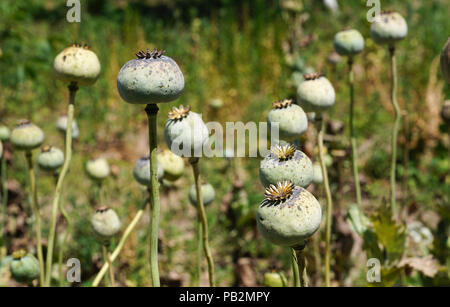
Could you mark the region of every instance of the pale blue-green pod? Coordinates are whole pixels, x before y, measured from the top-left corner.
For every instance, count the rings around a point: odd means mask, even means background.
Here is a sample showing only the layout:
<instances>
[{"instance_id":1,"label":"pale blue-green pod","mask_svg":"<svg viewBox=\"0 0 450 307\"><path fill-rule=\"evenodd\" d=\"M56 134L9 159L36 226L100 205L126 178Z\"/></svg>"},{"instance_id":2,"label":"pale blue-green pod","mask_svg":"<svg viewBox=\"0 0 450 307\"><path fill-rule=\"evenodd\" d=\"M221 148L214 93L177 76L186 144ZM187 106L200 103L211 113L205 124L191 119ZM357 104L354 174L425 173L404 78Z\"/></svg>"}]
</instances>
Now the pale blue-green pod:
<instances>
[{"instance_id":1,"label":"pale blue-green pod","mask_svg":"<svg viewBox=\"0 0 450 307\"><path fill-rule=\"evenodd\" d=\"M288 287L288 284L286 276L281 272L268 272L264 274L264 286L269 287Z\"/></svg>"},{"instance_id":2,"label":"pale blue-green pod","mask_svg":"<svg viewBox=\"0 0 450 307\"><path fill-rule=\"evenodd\" d=\"M157 154L158 164L162 166L163 172L163 177L164 179L172 182L177 180L182 176L184 172L185 166L184 160L180 156L176 155L169 150L163 150L162 152Z\"/></svg>"},{"instance_id":3,"label":"pale blue-green pod","mask_svg":"<svg viewBox=\"0 0 450 307\"><path fill-rule=\"evenodd\" d=\"M116 212L112 209L108 207L104 206L97 209L96 210L91 219L91 226L93 230L95 235L100 239L104 241L108 241L108 240L119 232L121 228L121 223L119 218Z\"/></svg>"},{"instance_id":4,"label":"pale blue-green pod","mask_svg":"<svg viewBox=\"0 0 450 307\"><path fill-rule=\"evenodd\" d=\"M65 135L67 128L67 115L63 115L59 117L57 121L57 126L56 124L58 131L59 131ZM75 119L73 119L72 124L72 139L77 139L79 136L79 129L77 123Z\"/></svg>"},{"instance_id":5,"label":"pale blue-green pod","mask_svg":"<svg viewBox=\"0 0 450 307\"><path fill-rule=\"evenodd\" d=\"M210 204L214 201L215 195L215 191L212 185L208 183L202 183L201 186L201 191L203 203L206 206ZM189 194L188 194L190 202L192 205L197 206L197 199L196 186L192 185L189 190Z\"/></svg>"},{"instance_id":6,"label":"pale blue-green pod","mask_svg":"<svg viewBox=\"0 0 450 307\"><path fill-rule=\"evenodd\" d=\"M92 51L91 51L87 45L75 44L65 49L57 55L54 61L53 67L56 77L64 82L71 83L75 83L78 85L92 85L97 79L100 73L101 68L99 60L96 54Z\"/></svg>"},{"instance_id":7,"label":"pale blue-green pod","mask_svg":"<svg viewBox=\"0 0 450 307\"><path fill-rule=\"evenodd\" d=\"M150 158L148 157L140 157L136 162L133 171L133 175L136 181L142 185L147 186L151 185L150 168ZM164 175L164 170L160 162L157 159L157 176L158 180L162 180L162 179Z\"/></svg>"},{"instance_id":8,"label":"pale blue-green pod","mask_svg":"<svg viewBox=\"0 0 450 307\"><path fill-rule=\"evenodd\" d=\"M405 20L399 13L393 12L382 12L375 20L371 25L371 36L375 43L382 45L390 45L392 46L399 41L404 39L408 33L408 28L407 24Z\"/></svg>"},{"instance_id":9,"label":"pale blue-green pod","mask_svg":"<svg viewBox=\"0 0 450 307\"><path fill-rule=\"evenodd\" d=\"M189 106L185 108L182 105L178 108L174 107L173 111L169 112L169 119L166 121L164 133L166 143L169 149L175 154L182 157L201 157L203 153L203 147L208 143L209 132L207 127L199 114L191 111Z\"/></svg>"},{"instance_id":10,"label":"pale blue-green pod","mask_svg":"<svg viewBox=\"0 0 450 307\"><path fill-rule=\"evenodd\" d=\"M12 256L13 258L10 263L10 271L12 276L17 282L26 283L30 283L36 279L40 276L40 268L39 261L31 254L27 254L24 250L20 250L13 253Z\"/></svg>"},{"instance_id":11,"label":"pale blue-green pod","mask_svg":"<svg viewBox=\"0 0 450 307\"><path fill-rule=\"evenodd\" d=\"M37 162L39 166L42 170L49 171L54 171L61 167L63 165L64 161L64 153L59 149L55 147L46 145L48 146L43 147L37 157Z\"/></svg>"},{"instance_id":12,"label":"pale blue-green pod","mask_svg":"<svg viewBox=\"0 0 450 307\"><path fill-rule=\"evenodd\" d=\"M320 184L323 182L323 178L322 169L320 163L316 162L314 163L313 164L313 177L312 182L316 184Z\"/></svg>"},{"instance_id":13,"label":"pale blue-green pod","mask_svg":"<svg viewBox=\"0 0 450 307\"><path fill-rule=\"evenodd\" d=\"M129 103L136 104L152 104L168 102L175 100L180 96L184 88L184 76L176 62L169 57L162 55L162 51L148 51L145 53L141 51L135 55L139 58L128 61L121 69L117 78L117 88L122 99Z\"/></svg>"},{"instance_id":14,"label":"pale blue-green pod","mask_svg":"<svg viewBox=\"0 0 450 307\"><path fill-rule=\"evenodd\" d=\"M301 107L297 105L292 103L292 100L286 99L286 100L273 103L273 109L268 113L267 122L270 130L274 124L278 123L279 133L280 139L287 141L291 141L297 139L304 133L305 133L308 127L308 120L306 114Z\"/></svg>"},{"instance_id":15,"label":"pale blue-green pod","mask_svg":"<svg viewBox=\"0 0 450 307\"><path fill-rule=\"evenodd\" d=\"M311 184L313 177L313 170L312 163L306 154L296 149L295 145L289 144L277 145L271 148L270 153L261 161L259 171L261 183L266 187L272 184L276 184L283 181L291 181L294 185L307 188Z\"/></svg>"},{"instance_id":16,"label":"pale blue-green pod","mask_svg":"<svg viewBox=\"0 0 450 307\"><path fill-rule=\"evenodd\" d=\"M444 77L449 84L450 82L450 38L449 38L442 51L440 59L442 74L443 72Z\"/></svg>"},{"instance_id":17,"label":"pale blue-green pod","mask_svg":"<svg viewBox=\"0 0 450 307\"><path fill-rule=\"evenodd\" d=\"M43 131L37 126L25 120L20 122L16 128L14 128L11 134L10 140L12 144L16 149L23 150L32 150L38 147L43 143L45 135Z\"/></svg>"},{"instance_id":18,"label":"pale blue-green pod","mask_svg":"<svg viewBox=\"0 0 450 307\"><path fill-rule=\"evenodd\" d=\"M261 202L256 215L258 229L261 235L270 242L276 245L297 248L302 248L305 244L305 240L309 239L320 227L322 216L321 206L314 196L309 192L301 187L295 186L289 182L281 182L267 188L265 194L265 199Z\"/></svg>"},{"instance_id":19,"label":"pale blue-green pod","mask_svg":"<svg viewBox=\"0 0 450 307\"><path fill-rule=\"evenodd\" d=\"M98 159L93 159L88 161L86 164L86 171L88 175L91 179L98 180L100 181L106 179L110 174L110 168L108 163L106 159L102 158L96 158Z\"/></svg>"},{"instance_id":20,"label":"pale blue-green pod","mask_svg":"<svg viewBox=\"0 0 450 307\"><path fill-rule=\"evenodd\" d=\"M346 56L353 56L362 52L364 48L365 44L364 39L360 32L354 29L349 29L351 30L346 30L339 32L335 35L334 42L334 47L336 51L339 55Z\"/></svg>"},{"instance_id":21,"label":"pale blue-green pod","mask_svg":"<svg viewBox=\"0 0 450 307\"><path fill-rule=\"evenodd\" d=\"M9 140L11 132L10 131L8 127L3 125L0 125L0 141L5 141Z\"/></svg>"},{"instance_id":22,"label":"pale blue-green pod","mask_svg":"<svg viewBox=\"0 0 450 307\"><path fill-rule=\"evenodd\" d=\"M334 88L328 79L320 74L316 73L314 74L307 74L304 76L305 80L301 83L299 85L297 89L297 104L301 106L305 112L315 112L319 113L327 110L334 105L336 96Z\"/></svg>"}]
</instances>

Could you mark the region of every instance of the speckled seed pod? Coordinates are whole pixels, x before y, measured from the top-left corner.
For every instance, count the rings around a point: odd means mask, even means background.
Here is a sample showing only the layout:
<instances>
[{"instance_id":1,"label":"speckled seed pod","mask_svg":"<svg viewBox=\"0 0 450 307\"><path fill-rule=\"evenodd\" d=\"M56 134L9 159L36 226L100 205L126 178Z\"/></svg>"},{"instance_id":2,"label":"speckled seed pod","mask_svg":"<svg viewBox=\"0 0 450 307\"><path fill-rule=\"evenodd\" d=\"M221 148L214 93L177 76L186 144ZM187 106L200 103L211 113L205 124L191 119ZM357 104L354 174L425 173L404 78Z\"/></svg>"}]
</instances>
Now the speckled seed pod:
<instances>
[{"instance_id":1,"label":"speckled seed pod","mask_svg":"<svg viewBox=\"0 0 450 307\"><path fill-rule=\"evenodd\" d=\"M59 149L58 148L47 145L43 147L42 146L41 152L38 154L37 161L38 164L41 169L47 171L54 171L56 170L63 165L64 161L64 153Z\"/></svg>"},{"instance_id":2,"label":"speckled seed pod","mask_svg":"<svg viewBox=\"0 0 450 307\"><path fill-rule=\"evenodd\" d=\"M107 178L109 176L110 172L110 168L108 163L106 159L102 158L97 158L99 159L93 159L88 161L86 165L86 171L89 177L90 177L95 180L103 180Z\"/></svg>"},{"instance_id":3,"label":"speckled seed pod","mask_svg":"<svg viewBox=\"0 0 450 307\"><path fill-rule=\"evenodd\" d=\"M133 171L133 175L136 181L142 185L147 186L151 185L150 168L150 158L148 157L140 157L136 162ZM157 166L157 176L158 180L162 179L164 175L164 170L161 164L158 161Z\"/></svg>"},{"instance_id":4,"label":"speckled seed pod","mask_svg":"<svg viewBox=\"0 0 450 307\"><path fill-rule=\"evenodd\" d=\"M375 43L382 45L386 44L389 45L395 45L395 43L403 39L407 36L408 31L408 27L406 22L404 18L399 14L395 12L381 12L380 16L371 24L371 36Z\"/></svg>"},{"instance_id":5,"label":"speckled seed pod","mask_svg":"<svg viewBox=\"0 0 450 307\"><path fill-rule=\"evenodd\" d=\"M87 45L75 44L65 49L56 56L53 66L57 78L65 82L70 83L74 82L80 85L91 85L96 81L100 73L100 69L101 69L99 60L96 54L92 51L91 51Z\"/></svg>"},{"instance_id":6,"label":"speckled seed pod","mask_svg":"<svg viewBox=\"0 0 450 307\"><path fill-rule=\"evenodd\" d=\"M278 123L279 127L279 137L284 140L291 141L300 137L304 133L305 133L308 127L308 120L306 114L301 107L297 105L292 103L292 100L286 98L286 100L273 103L273 108L269 113L267 118L267 122L270 130L273 123Z\"/></svg>"},{"instance_id":7,"label":"speckled seed pod","mask_svg":"<svg viewBox=\"0 0 450 307\"><path fill-rule=\"evenodd\" d=\"M321 167L320 163L316 162L314 163L313 164L313 180L312 178L313 183L317 184L321 184L323 181L323 176Z\"/></svg>"},{"instance_id":8,"label":"speckled seed pod","mask_svg":"<svg viewBox=\"0 0 450 307\"><path fill-rule=\"evenodd\" d=\"M56 124L58 131L59 131L65 135L67 128L67 116L65 115L63 115L59 117L57 121L57 126ZM72 139L77 139L79 136L79 129L77 123L75 119L73 119L72 124Z\"/></svg>"},{"instance_id":9,"label":"speckled seed pod","mask_svg":"<svg viewBox=\"0 0 450 307\"><path fill-rule=\"evenodd\" d=\"M108 240L120 231L121 225L120 219L114 210L106 206L98 208L92 217L91 221L91 225L94 232L100 239L104 240Z\"/></svg>"},{"instance_id":10,"label":"speckled seed pod","mask_svg":"<svg viewBox=\"0 0 450 307\"><path fill-rule=\"evenodd\" d=\"M360 53L364 48L365 43L363 37L360 32L354 29L349 29L351 30L346 30L339 32L335 35L334 42L334 47L336 51L339 55L346 56L353 56Z\"/></svg>"},{"instance_id":11,"label":"speckled seed pod","mask_svg":"<svg viewBox=\"0 0 450 307\"><path fill-rule=\"evenodd\" d=\"M450 125L450 100L446 100L448 101L445 101L441 111L441 116L444 121L448 124Z\"/></svg>"},{"instance_id":12,"label":"speckled seed pod","mask_svg":"<svg viewBox=\"0 0 450 307\"><path fill-rule=\"evenodd\" d=\"M40 128L26 120L20 122L16 128L14 128L11 134L10 140L14 147L20 150L30 150L34 149L38 147L43 143L44 139L44 132Z\"/></svg>"},{"instance_id":13,"label":"speckled seed pod","mask_svg":"<svg viewBox=\"0 0 450 307\"><path fill-rule=\"evenodd\" d=\"M441 64L441 69L444 76L444 77L449 84L450 82L450 36L442 51L440 60Z\"/></svg>"},{"instance_id":14,"label":"speckled seed pod","mask_svg":"<svg viewBox=\"0 0 450 307\"><path fill-rule=\"evenodd\" d=\"M184 88L184 76L176 62L169 57L162 55L164 51L155 50L152 51L148 50L145 54L142 50L136 54L137 58L129 61L122 67L118 75L117 82L117 88L122 99L129 103L136 104L153 104L173 101L180 96Z\"/></svg>"},{"instance_id":15,"label":"speckled seed pod","mask_svg":"<svg viewBox=\"0 0 450 307\"><path fill-rule=\"evenodd\" d=\"M305 187L309 186L312 181L313 173L312 162L304 153L296 149L295 145L289 144L277 145L271 148L270 152L261 162L259 171L261 183L266 187L272 184L276 184L278 182L289 180L298 186Z\"/></svg>"},{"instance_id":16,"label":"speckled seed pod","mask_svg":"<svg viewBox=\"0 0 450 307\"><path fill-rule=\"evenodd\" d=\"M168 120L166 121L164 133L166 144L172 152L179 156L186 157L200 157L203 151L203 147L208 141L209 132L200 115L194 112L190 111L190 107L183 107L181 104L179 108L173 107L173 111L169 112Z\"/></svg>"},{"instance_id":17,"label":"speckled seed pod","mask_svg":"<svg viewBox=\"0 0 450 307\"><path fill-rule=\"evenodd\" d=\"M287 287L288 285L287 279L286 279L285 275L281 272L268 272L264 274L264 286L269 287Z\"/></svg>"},{"instance_id":18,"label":"speckled seed pod","mask_svg":"<svg viewBox=\"0 0 450 307\"><path fill-rule=\"evenodd\" d=\"M184 170L185 166L183 158L176 155L169 150L164 150L157 155L158 162L162 167L164 175L163 177L164 179L172 182L175 181L183 175Z\"/></svg>"},{"instance_id":19,"label":"speckled seed pod","mask_svg":"<svg viewBox=\"0 0 450 307\"><path fill-rule=\"evenodd\" d=\"M201 188L201 192L204 206L205 205L206 206L212 203L215 197L215 191L212 185L208 183L202 183ZM189 190L189 199L191 204L195 206L197 206L197 198L196 189L195 185L192 185Z\"/></svg>"},{"instance_id":20,"label":"speckled seed pod","mask_svg":"<svg viewBox=\"0 0 450 307\"><path fill-rule=\"evenodd\" d=\"M262 236L275 245L286 246L296 248L304 246L306 240L308 239L319 229L322 215L320 204L312 194L301 187L295 186L291 183L286 181L267 187L265 194L265 198L260 205L257 211L257 226Z\"/></svg>"},{"instance_id":21,"label":"speckled seed pod","mask_svg":"<svg viewBox=\"0 0 450 307\"><path fill-rule=\"evenodd\" d=\"M27 254L24 250L15 251L12 255L12 259L10 263L10 271L12 276L17 282L26 283L30 283L36 279L40 276L40 268L39 261L31 254Z\"/></svg>"},{"instance_id":22,"label":"speckled seed pod","mask_svg":"<svg viewBox=\"0 0 450 307\"><path fill-rule=\"evenodd\" d=\"M305 80L298 86L297 93L297 103L307 112L322 112L326 110L334 105L336 96L335 91L332 85L329 80L320 74L317 73L313 74L306 74L304 77Z\"/></svg>"},{"instance_id":23,"label":"speckled seed pod","mask_svg":"<svg viewBox=\"0 0 450 307\"><path fill-rule=\"evenodd\" d=\"M9 140L10 136L10 131L8 127L1 125L0 126L0 141L5 141Z\"/></svg>"}]
</instances>

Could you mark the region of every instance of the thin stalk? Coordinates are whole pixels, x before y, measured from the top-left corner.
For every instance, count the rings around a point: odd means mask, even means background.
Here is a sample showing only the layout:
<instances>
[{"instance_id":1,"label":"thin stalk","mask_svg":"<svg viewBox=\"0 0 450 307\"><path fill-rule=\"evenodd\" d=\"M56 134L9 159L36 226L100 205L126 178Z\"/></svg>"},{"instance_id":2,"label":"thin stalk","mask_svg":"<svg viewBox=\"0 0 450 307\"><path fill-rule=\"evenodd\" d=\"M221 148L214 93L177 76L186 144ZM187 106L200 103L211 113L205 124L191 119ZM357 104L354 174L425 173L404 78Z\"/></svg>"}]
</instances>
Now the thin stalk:
<instances>
[{"instance_id":1,"label":"thin stalk","mask_svg":"<svg viewBox=\"0 0 450 307\"><path fill-rule=\"evenodd\" d=\"M62 240L60 243L59 251L58 256L59 278L59 286L62 287L64 278L63 273L63 263L64 253L66 245L66 243L70 234L71 228L71 222L68 214L62 202L60 202L59 207L60 210L62 215L66 222L66 231ZM54 176L57 184L58 176L58 172L55 172Z\"/></svg>"},{"instance_id":2,"label":"thin stalk","mask_svg":"<svg viewBox=\"0 0 450 307\"><path fill-rule=\"evenodd\" d=\"M106 244L103 244L102 247L102 257L104 262L109 264L110 261L108 259L108 254ZM111 287L111 279L109 274L108 277L106 279L105 283L107 287ZM111 272L111 266L109 265L109 272Z\"/></svg>"},{"instance_id":3,"label":"thin stalk","mask_svg":"<svg viewBox=\"0 0 450 307\"><path fill-rule=\"evenodd\" d=\"M3 244L7 244L5 242L5 230L6 222L7 208L8 200L7 179L7 162L5 156L4 152L1 158L1 176L2 200L2 204L0 220L0 239Z\"/></svg>"},{"instance_id":4,"label":"thin stalk","mask_svg":"<svg viewBox=\"0 0 450 307\"><path fill-rule=\"evenodd\" d=\"M392 156L391 161L390 184L390 191L391 189L390 198L390 202L393 216L395 216L397 212L396 203L396 166L397 148L397 144L398 132L400 124L401 118L401 110L398 104L397 97L397 72L395 52L395 46L390 46L389 50L391 61L391 82L392 86L391 91L391 97L392 103L394 107L395 113L395 120L392 132Z\"/></svg>"},{"instance_id":5,"label":"thin stalk","mask_svg":"<svg viewBox=\"0 0 450 307\"><path fill-rule=\"evenodd\" d=\"M307 263L306 258L303 252L303 250L305 246L304 245L299 249L291 248L291 254L292 264L294 276L294 286L297 287L308 287L309 285L309 279L307 273L306 266L307 268Z\"/></svg>"},{"instance_id":6,"label":"thin stalk","mask_svg":"<svg viewBox=\"0 0 450 307\"><path fill-rule=\"evenodd\" d=\"M42 249L41 236L41 219L37 195L36 180L34 168L34 164L32 158L32 152L27 150L25 154L26 158L28 167L30 189L31 195L31 203L33 212L35 216L35 226L36 244L37 254L39 262L40 268L40 285L43 286L44 284L44 262Z\"/></svg>"},{"instance_id":7,"label":"thin stalk","mask_svg":"<svg viewBox=\"0 0 450 307\"><path fill-rule=\"evenodd\" d=\"M361 192L359 176L358 165L358 158L356 138L354 128L354 79L353 64L353 60L350 56L348 60L349 78L350 100L350 113L349 120L350 132L350 136L352 152L352 165L354 180L356 195L356 201L359 208L361 208Z\"/></svg>"},{"instance_id":8,"label":"thin stalk","mask_svg":"<svg viewBox=\"0 0 450 307\"><path fill-rule=\"evenodd\" d=\"M68 86L69 92L69 102L67 116L67 124L65 146L65 160L57 182L52 207L52 211L50 231L48 241L46 271L45 286L48 287L50 286L51 278L53 255L54 244L55 238L57 217L60 199L65 178L68 172L71 160L72 154L72 124L74 116L74 111L75 97L78 87L76 83L72 83Z\"/></svg>"},{"instance_id":9,"label":"thin stalk","mask_svg":"<svg viewBox=\"0 0 450 307\"><path fill-rule=\"evenodd\" d=\"M202 227L201 218L199 214L200 210L197 209L198 211L196 223L197 235L197 261L196 265L197 265L196 269L194 282L193 284L198 287L200 286L200 282L202 269L202 263L203 243L202 238L203 234Z\"/></svg>"},{"instance_id":10,"label":"thin stalk","mask_svg":"<svg viewBox=\"0 0 450 307\"><path fill-rule=\"evenodd\" d=\"M209 244L209 235L206 214L202 198L201 189L200 177L199 166L199 158L194 158L190 160L192 166L194 175L194 180L196 189L197 201L197 205L199 210L198 214L199 214L201 220L203 233L202 235L203 247L206 259L207 259L210 286L215 288L215 278L214 263L210 249Z\"/></svg>"},{"instance_id":11,"label":"thin stalk","mask_svg":"<svg viewBox=\"0 0 450 307\"><path fill-rule=\"evenodd\" d=\"M320 127L318 134L318 138L317 142L319 147L319 159L322 171L323 181L327 201L326 214L326 242L325 265L325 282L327 287L331 286L330 285L330 268L331 246L330 247L331 239L331 234L332 214L333 206L327 171L324 159L324 147L323 142L325 126L325 119L320 116L318 120Z\"/></svg>"},{"instance_id":12,"label":"thin stalk","mask_svg":"<svg viewBox=\"0 0 450 307\"><path fill-rule=\"evenodd\" d=\"M150 233L151 237L150 242L150 260L152 284L153 287L160 287L160 283L158 261L158 234L160 215L159 183L157 177L157 158L156 154L157 144L157 114L159 110L158 106L155 104L148 104L145 110L148 117L150 161L150 169L151 185L149 190L150 202L152 210L151 211L151 228Z\"/></svg>"},{"instance_id":13,"label":"thin stalk","mask_svg":"<svg viewBox=\"0 0 450 307\"><path fill-rule=\"evenodd\" d=\"M299 268L297 258L296 251L292 248L290 248L291 254L291 262L293 271L294 283L294 287L301 287L300 280Z\"/></svg>"},{"instance_id":14,"label":"thin stalk","mask_svg":"<svg viewBox=\"0 0 450 307\"><path fill-rule=\"evenodd\" d=\"M108 287L114 287L115 282L114 275L114 271L111 259L111 254L109 250L109 243L105 243L107 244L103 244L102 248L103 258L105 263L108 263L109 269Z\"/></svg>"},{"instance_id":15,"label":"thin stalk","mask_svg":"<svg viewBox=\"0 0 450 307\"><path fill-rule=\"evenodd\" d=\"M119 255L123 248L125 243L132 232L142 217L145 211L145 206L138 211L133 219L127 227L124 232L117 246L112 253L110 257L110 262L105 262L95 278L93 282L93 287L97 287L109 269L110 263L113 263Z\"/></svg>"}]
</instances>

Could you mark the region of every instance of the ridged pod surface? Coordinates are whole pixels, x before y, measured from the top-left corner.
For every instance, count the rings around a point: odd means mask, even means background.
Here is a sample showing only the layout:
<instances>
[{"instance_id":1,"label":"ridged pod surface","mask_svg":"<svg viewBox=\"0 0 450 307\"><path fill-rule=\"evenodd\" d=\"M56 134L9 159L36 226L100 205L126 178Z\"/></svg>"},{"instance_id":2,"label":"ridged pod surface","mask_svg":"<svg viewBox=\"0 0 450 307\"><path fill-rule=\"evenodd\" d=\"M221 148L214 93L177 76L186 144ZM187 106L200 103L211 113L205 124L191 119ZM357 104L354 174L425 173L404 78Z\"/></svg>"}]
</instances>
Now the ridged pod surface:
<instances>
[{"instance_id":1,"label":"ridged pod surface","mask_svg":"<svg viewBox=\"0 0 450 307\"><path fill-rule=\"evenodd\" d=\"M325 111L334 105L336 97L334 88L328 79L323 76L319 74L309 74L304 76L305 80L299 84L297 91L297 103L307 112L321 112Z\"/></svg>"},{"instance_id":2,"label":"ridged pod surface","mask_svg":"<svg viewBox=\"0 0 450 307\"><path fill-rule=\"evenodd\" d=\"M45 135L43 131L37 126L33 124L28 121L21 121L17 127L13 129L10 139L11 142L14 147L20 150L30 150L34 149L38 147L43 143Z\"/></svg>"},{"instance_id":3,"label":"ridged pod surface","mask_svg":"<svg viewBox=\"0 0 450 307\"><path fill-rule=\"evenodd\" d=\"M64 153L59 149L55 147L51 146L44 146L41 151L38 155L37 158L37 162L40 168L46 171L53 171L57 169L63 165L64 161Z\"/></svg>"},{"instance_id":4,"label":"ridged pod surface","mask_svg":"<svg viewBox=\"0 0 450 307\"><path fill-rule=\"evenodd\" d=\"M393 12L382 12L379 17L375 19L371 26L371 36L375 43L382 45L393 45L399 41L404 39L408 33L408 28L407 24L405 20L399 13Z\"/></svg>"},{"instance_id":5,"label":"ridged pod surface","mask_svg":"<svg viewBox=\"0 0 450 307\"><path fill-rule=\"evenodd\" d=\"M299 137L304 133L305 133L308 127L308 120L306 114L300 106L294 104L289 100L284 100L286 101L274 103L272 109L269 113L267 118L267 122L270 130L274 122L279 124L279 137L283 140L290 141Z\"/></svg>"}]
</instances>

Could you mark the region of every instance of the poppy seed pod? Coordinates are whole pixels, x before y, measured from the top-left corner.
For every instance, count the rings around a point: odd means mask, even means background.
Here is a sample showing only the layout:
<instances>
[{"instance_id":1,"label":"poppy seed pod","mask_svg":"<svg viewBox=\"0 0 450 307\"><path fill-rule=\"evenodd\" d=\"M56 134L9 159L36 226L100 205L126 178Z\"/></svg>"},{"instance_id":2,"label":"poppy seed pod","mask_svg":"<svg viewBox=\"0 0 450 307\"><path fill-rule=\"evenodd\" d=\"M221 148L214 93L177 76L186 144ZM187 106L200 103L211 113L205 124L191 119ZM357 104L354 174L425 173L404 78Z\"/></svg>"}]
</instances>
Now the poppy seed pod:
<instances>
[{"instance_id":1,"label":"poppy seed pod","mask_svg":"<svg viewBox=\"0 0 450 307\"><path fill-rule=\"evenodd\" d=\"M389 45L393 45L397 42L403 39L407 36L408 31L408 27L406 21L399 13L386 11L381 13L374 21L371 26L371 36L375 43L382 45L386 44Z\"/></svg>"},{"instance_id":2,"label":"poppy seed pod","mask_svg":"<svg viewBox=\"0 0 450 307\"><path fill-rule=\"evenodd\" d=\"M218 98L214 98L216 99L212 99L209 103L209 106L214 110L218 110L222 108L224 104L222 99Z\"/></svg>"},{"instance_id":3,"label":"poppy seed pod","mask_svg":"<svg viewBox=\"0 0 450 307\"><path fill-rule=\"evenodd\" d=\"M118 233L121 227L121 223L119 218L115 211L107 206L98 208L92 217L91 221L91 225L94 232L100 239L105 240L109 240L113 236Z\"/></svg>"},{"instance_id":4,"label":"poppy seed pod","mask_svg":"<svg viewBox=\"0 0 450 307\"><path fill-rule=\"evenodd\" d=\"M450 82L450 38L449 38L442 51L440 60L442 73L443 73L444 77L449 84Z\"/></svg>"},{"instance_id":5,"label":"poppy seed pod","mask_svg":"<svg viewBox=\"0 0 450 307\"><path fill-rule=\"evenodd\" d=\"M202 183L201 186L201 194L204 206L206 206L212 203L215 197L215 191L212 185L208 183ZM196 189L195 185L192 185L189 190L189 199L191 204L195 206L197 206L197 196Z\"/></svg>"},{"instance_id":6,"label":"poppy seed pod","mask_svg":"<svg viewBox=\"0 0 450 307\"><path fill-rule=\"evenodd\" d=\"M286 98L286 100L273 103L273 109L269 113L267 118L267 122L270 130L274 123L278 123L279 129L279 137L284 140L290 141L299 137L304 133L305 133L308 127L308 120L306 114L301 107L297 105L292 103L292 100Z\"/></svg>"},{"instance_id":7,"label":"poppy seed pod","mask_svg":"<svg viewBox=\"0 0 450 307\"><path fill-rule=\"evenodd\" d=\"M64 153L59 149L55 147L50 146L46 146L42 147L41 151L38 155L37 158L37 162L40 168L46 171L54 171L63 165L64 161Z\"/></svg>"},{"instance_id":8,"label":"poppy seed pod","mask_svg":"<svg viewBox=\"0 0 450 307\"><path fill-rule=\"evenodd\" d=\"M295 248L304 246L306 240L308 239L319 229L322 216L321 206L314 196L309 192L301 187L295 186L290 182L278 182L277 184L268 187L265 192L265 198L260 205L257 211L257 226L262 236L273 244Z\"/></svg>"},{"instance_id":9,"label":"poppy seed pod","mask_svg":"<svg viewBox=\"0 0 450 307\"><path fill-rule=\"evenodd\" d=\"M5 141L9 140L10 136L10 131L8 127L1 125L0 126L0 141Z\"/></svg>"},{"instance_id":10,"label":"poppy seed pod","mask_svg":"<svg viewBox=\"0 0 450 307\"><path fill-rule=\"evenodd\" d=\"M155 49L154 51L147 50L147 52L140 51L136 54L137 58L129 61L122 67L118 75L117 82L117 88L122 99L129 103L136 104L153 104L173 101L180 96L184 88L184 76L176 62L169 57L163 55L164 50L159 51Z\"/></svg>"},{"instance_id":11,"label":"poppy seed pod","mask_svg":"<svg viewBox=\"0 0 450 307\"><path fill-rule=\"evenodd\" d=\"M14 128L11 134L10 140L14 147L20 150L30 150L34 149L38 147L43 143L44 139L44 132L37 126L33 124L26 120L20 122L16 128Z\"/></svg>"},{"instance_id":12,"label":"poppy seed pod","mask_svg":"<svg viewBox=\"0 0 450 307\"><path fill-rule=\"evenodd\" d=\"M175 181L183 175L184 170L185 166L183 158L176 155L169 150L165 150L157 155L158 162L162 167L164 174L163 178L171 182Z\"/></svg>"},{"instance_id":13,"label":"poppy seed pod","mask_svg":"<svg viewBox=\"0 0 450 307\"><path fill-rule=\"evenodd\" d=\"M88 161L86 165L86 171L89 177L90 177L95 180L101 180L105 179L109 176L110 172L110 168L108 163L106 159L102 158L97 158L99 159L93 159Z\"/></svg>"},{"instance_id":14,"label":"poppy seed pod","mask_svg":"<svg viewBox=\"0 0 450 307\"><path fill-rule=\"evenodd\" d=\"M287 279L286 279L285 275L281 272L268 272L264 274L264 286L269 287L287 287L288 285Z\"/></svg>"},{"instance_id":15,"label":"poppy seed pod","mask_svg":"<svg viewBox=\"0 0 450 307\"><path fill-rule=\"evenodd\" d=\"M164 134L166 143L170 150L175 154L182 157L199 157L203 152L203 146L208 142L209 132L200 115L194 112L190 111L190 107L183 107L181 104L179 108L173 107L173 110L169 114L168 119L165 125Z\"/></svg>"},{"instance_id":16,"label":"poppy seed pod","mask_svg":"<svg viewBox=\"0 0 450 307\"><path fill-rule=\"evenodd\" d=\"M339 55L346 56L351 56L361 53L364 48L365 43L363 37L360 32L354 29L346 30L337 33L334 38L334 47L336 51Z\"/></svg>"},{"instance_id":17,"label":"poppy seed pod","mask_svg":"<svg viewBox=\"0 0 450 307\"><path fill-rule=\"evenodd\" d=\"M441 116L444 121L448 124L450 125L450 100L446 100L448 101L445 101L441 111Z\"/></svg>"},{"instance_id":18,"label":"poppy seed pod","mask_svg":"<svg viewBox=\"0 0 450 307\"><path fill-rule=\"evenodd\" d=\"M313 169L311 160L302 152L296 149L295 145L289 144L277 145L271 148L270 153L261 161L259 171L261 183L266 187L272 184L276 184L278 182L289 180L298 186L305 187L309 186L312 181L313 175Z\"/></svg>"},{"instance_id":19,"label":"poppy seed pod","mask_svg":"<svg viewBox=\"0 0 450 307\"><path fill-rule=\"evenodd\" d=\"M321 184L323 181L323 176L321 167L320 163L316 162L313 165L313 177L312 182L316 184Z\"/></svg>"},{"instance_id":20,"label":"poppy seed pod","mask_svg":"<svg viewBox=\"0 0 450 307\"><path fill-rule=\"evenodd\" d=\"M99 60L96 54L92 51L91 51L87 45L73 44L73 45L65 49L57 55L54 61L53 67L57 78L64 82L71 83L76 83L79 85L91 85L96 81L100 73L100 69L101 69Z\"/></svg>"},{"instance_id":21,"label":"poppy seed pod","mask_svg":"<svg viewBox=\"0 0 450 307\"><path fill-rule=\"evenodd\" d=\"M58 131L59 131L65 135L67 128L67 115L63 115L59 117L57 121L57 126L56 124ZM79 135L79 129L77 123L75 119L73 119L72 124L72 139L77 139Z\"/></svg>"},{"instance_id":22,"label":"poppy seed pod","mask_svg":"<svg viewBox=\"0 0 450 307\"><path fill-rule=\"evenodd\" d=\"M329 80L320 74L315 73L313 74L306 74L304 77L305 80L299 84L297 91L297 103L307 112L322 112L334 105L336 96L335 91L332 85Z\"/></svg>"},{"instance_id":23,"label":"poppy seed pod","mask_svg":"<svg viewBox=\"0 0 450 307\"><path fill-rule=\"evenodd\" d=\"M133 171L133 175L136 181L142 185L147 186L151 185L150 168L150 158L148 157L140 157L136 162ZM157 176L158 180L162 179L164 175L164 170L161 164L158 161L157 166Z\"/></svg>"},{"instance_id":24,"label":"poppy seed pod","mask_svg":"<svg viewBox=\"0 0 450 307\"><path fill-rule=\"evenodd\" d=\"M23 283L30 283L36 279L40 276L40 268L39 261L31 254L27 254L24 250L15 251L12 255L12 259L10 263L10 271L13 278L17 281Z\"/></svg>"}]
</instances>

